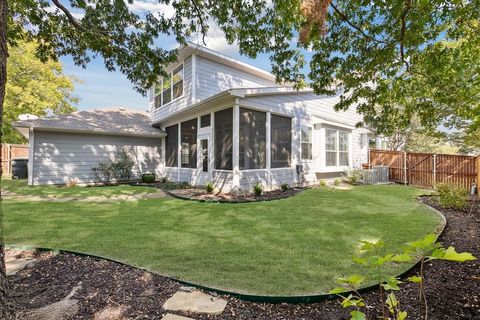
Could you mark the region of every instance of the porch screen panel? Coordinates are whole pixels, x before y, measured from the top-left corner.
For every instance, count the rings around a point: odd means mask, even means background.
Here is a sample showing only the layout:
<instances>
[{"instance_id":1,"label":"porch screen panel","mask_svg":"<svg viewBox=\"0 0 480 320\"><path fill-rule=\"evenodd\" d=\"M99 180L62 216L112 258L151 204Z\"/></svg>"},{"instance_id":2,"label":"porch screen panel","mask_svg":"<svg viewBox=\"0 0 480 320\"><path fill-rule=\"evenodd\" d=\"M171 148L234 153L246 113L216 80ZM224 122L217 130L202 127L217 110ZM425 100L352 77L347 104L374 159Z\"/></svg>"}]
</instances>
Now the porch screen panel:
<instances>
[{"instance_id":1,"label":"porch screen panel","mask_svg":"<svg viewBox=\"0 0 480 320\"><path fill-rule=\"evenodd\" d=\"M184 168L197 168L197 118L181 123L181 166Z\"/></svg>"},{"instance_id":2,"label":"porch screen panel","mask_svg":"<svg viewBox=\"0 0 480 320\"><path fill-rule=\"evenodd\" d=\"M262 169L266 168L266 113L264 112L256 111L243 108L240 108L240 119L239 128L240 132L239 137L239 165L240 169Z\"/></svg>"},{"instance_id":3,"label":"porch screen panel","mask_svg":"<svg viewBox=\"0 0 480 320\"><path fill-rule=\"evenodd\" d=\"M166 167L177 167L178 165L178 125L172 125L174 126L166 127L165 130L167 134L166 141L166 148L165 146L166 152Z\"/></svg>"},{"instance_id":4,"label":"porch screen panel","mask_svg":"<svg viewBox=\"0 0 480 320\"><path fill-rule=\"evenodd\" d=\"M292 135L291 118L275 115L271 114L271 168L291 167L291 149Z\"/></svg>"},{"instance_id":5,"label":"porch screen panel","mask_svg":"<svg viewBox=\"0 0 480 320\"><path fill-rule=\"evenodd\" d=\"M215 129L215 134L214 138L215 142L215 169L232 170L233 164L233 118L233 108L227 108L229 109L222 110L215 113L214 121Z\"/></svg>"}]
</instances>

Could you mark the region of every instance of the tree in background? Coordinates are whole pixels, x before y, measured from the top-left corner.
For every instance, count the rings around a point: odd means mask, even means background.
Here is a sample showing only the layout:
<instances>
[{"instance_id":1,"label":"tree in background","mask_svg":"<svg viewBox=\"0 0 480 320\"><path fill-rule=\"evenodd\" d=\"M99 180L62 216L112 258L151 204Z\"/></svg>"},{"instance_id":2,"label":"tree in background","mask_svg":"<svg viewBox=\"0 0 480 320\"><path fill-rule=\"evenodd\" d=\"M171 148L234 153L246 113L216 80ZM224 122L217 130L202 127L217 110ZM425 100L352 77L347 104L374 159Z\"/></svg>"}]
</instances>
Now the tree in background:
<instances>
[{"instance_id":1,"label":"tree in background","mask_svg":"<svg viewBox=\"0 0 480 320\"><path fill-rule=\"evenodd\" d=\"M50 59L44 62L40 61L36 56L36 52L38 45L32 41L28 42L24 40L20 40L17 46L11 47L9 51L9 58L7 64L7 71L9 75L6 85L6 91L4 105L4 122L2 138L2 142L9 143L24 143L26 139L11 127L11 122L17 120L20 114L30 114L40 116L44 116L48 114L59 114L71 112L76 110L74 104L78 101L72 94L74 87L74 79L62 74L62 67L61 63Z\"/></svg>"}]
</instances>

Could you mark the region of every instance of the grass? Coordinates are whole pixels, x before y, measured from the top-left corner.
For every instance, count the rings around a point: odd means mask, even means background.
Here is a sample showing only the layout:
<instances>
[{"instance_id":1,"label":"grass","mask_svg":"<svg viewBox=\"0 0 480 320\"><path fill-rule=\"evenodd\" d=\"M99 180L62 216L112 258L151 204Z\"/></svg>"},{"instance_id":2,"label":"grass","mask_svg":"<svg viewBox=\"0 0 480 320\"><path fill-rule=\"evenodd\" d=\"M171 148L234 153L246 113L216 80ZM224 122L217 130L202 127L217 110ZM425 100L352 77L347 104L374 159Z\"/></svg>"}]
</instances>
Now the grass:
<instances>
[{"instance_id":1,"label":"grass","mask_svg":"<svg viewBox=\"0 0 480 320\"><path fill-rule=\"evenodd\" d=\"M350 262L359 240L382 238L387 244L386 251L394 251L403 243L421 238L436 229L439 219L432 211L415 201L414 197L420 194L420 190L402 186L357 186L350 190L337 190L326 188L308 190L294 197L276 201L239 204L225 204L203 203L166 198L114 203L62 202L16 202L7 200L3 202L5 235L7 244L26 245L72 250L111 258L199 284L243 293L275 295L295 295L326 292L336 286L334 280L339 277L355 273L365 274L373 284L372 272ZM393 275L408 269L408 265L390 266L387 272Z\"/></svg>"},{"instance_id":2,"label":"grass","mask_svg":"<svg viewBox=\"0 0 480 320\"><path fill-rule=\"evenodd\" d=\"M73 197L104 196L106 197L122 195L130 195L157 192L154 188L144 187L132 187L128 185L122 185L98 187L84 187L78 186L67 188L68 187L50 186L28 186L26 180L13 180L2 177L2 191L7 191L12 192L18 195L29 196L54 197L56 198L69 197Z\"/></svg>"}]
</instances>

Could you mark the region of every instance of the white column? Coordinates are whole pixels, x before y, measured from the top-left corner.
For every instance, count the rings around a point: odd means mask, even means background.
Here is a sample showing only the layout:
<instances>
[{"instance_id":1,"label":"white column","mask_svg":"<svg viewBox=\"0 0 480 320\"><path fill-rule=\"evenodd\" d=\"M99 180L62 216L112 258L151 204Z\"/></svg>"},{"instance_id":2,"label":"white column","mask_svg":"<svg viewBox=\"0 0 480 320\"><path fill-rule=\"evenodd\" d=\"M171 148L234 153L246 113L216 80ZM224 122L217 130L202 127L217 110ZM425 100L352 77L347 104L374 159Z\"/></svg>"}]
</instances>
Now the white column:
<instances>
[{"instance_id":1,"label":"white column","mask_svg":"<svg viewBox=\"0 0 480 320\"><path fill-rule=\"evenodd\" d=\"M214 123L215 119L215 113L213 112L211 113L210 122L211 120L210 125L211 130L209 138L208 148L209 166L208 172L209 176L209 182L210 180L213 184L213 176L215 153L214 155L215 150L214 146L215 146L214 142L215 134L215 127Z\"/></svg>"},{"instance_id":2,"label":"white column","mask_svg":"<svg viewBox=\"0 0 480 320\"><path fill-rule=\"evenodd\" d=\"M267 176L267 180L269 184L269 188L272 184L271 165L271 112L267 112L266 115L266 162Z\"/></svg>"},{"instance_id":3,"label":"white column","mask_svg":"<svg viewBox=\"0 0 480 320\"><path fill-rule=\"evenodd\" d=\"M177 161L177 182L180 182L180 177L181 159L181 124L179 121L178 126L178 140Z\"/></svg>"},{"instance_id":4,"label":"white column","mask_svg":"<svg viewBox=\"0 0 480 320\"><path fill-rule=\"evenodd\" d=\"M232 152L232 167L233 171L232 184L232 190L239 190L240 186L240 181L239 158L239 117L240 119L239 110L238 99L236 99L235 104L233 108L233 132L232 141L233 145Z\"/></svg>"},{"instance_id":5,"label":"white column","mask_svg":"<svg viewBox=\"0 0 480 320\"><path fill-rule=\"evenodd\" d=\"M29 128L29 151L28 168L27 166L28 174L28 185L33 185L34 182L33 177L34 171L33 173L34 159L34 130L33 128Z\"/></svg>"}]
</instances>

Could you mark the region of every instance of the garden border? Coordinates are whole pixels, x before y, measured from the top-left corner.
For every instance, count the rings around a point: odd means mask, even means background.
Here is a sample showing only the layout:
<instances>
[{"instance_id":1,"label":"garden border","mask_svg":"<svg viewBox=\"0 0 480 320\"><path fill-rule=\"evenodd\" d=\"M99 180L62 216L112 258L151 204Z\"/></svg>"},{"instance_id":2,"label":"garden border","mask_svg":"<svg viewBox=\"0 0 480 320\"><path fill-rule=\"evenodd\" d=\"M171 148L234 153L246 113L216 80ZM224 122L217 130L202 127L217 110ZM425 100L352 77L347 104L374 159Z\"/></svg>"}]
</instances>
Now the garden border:
<instances>
[{"instance_id":1,"label":"garden border","mask_svg":"<svg viewBox=\"0 0 480 320\"><path fill-rule=\"evenodd\" d=\"M124 262L111 258L80 252L69 250L41 247L30 246L10 245L6 244L6 248L32 250L49 251L61 253L67 253L82 256L92 257L109 261L157 275L170 279L184 285L207 291L214 292L221 295L229 295L236 298L247 301L263 303L270 303L274 304L281 303L289 303L293 304L306 303L314 303L338 298L338 295L326 293L322 294L285 296L263 295L246 294L202 285L183 280L154 271L147 268L134 266ZM438 210L426 204L418 199L424 195L420 195L414 199L437 214L440 218L442 222L435 231L437 241L443 233L447 224L446 217ZM419 260L409 268L396 277L402 278L407 274L418 266L421 260ZM378 288L379 284L376 284L361 288L360 287L359 292L366 292ZM348 295L353 292L342 292L341 295Z\"/></svg>"}]
</instances>

